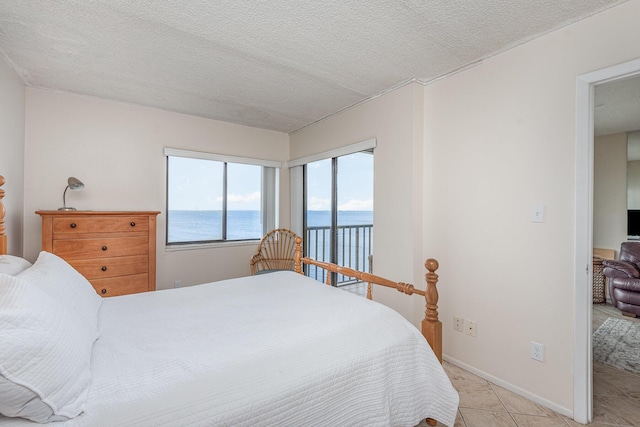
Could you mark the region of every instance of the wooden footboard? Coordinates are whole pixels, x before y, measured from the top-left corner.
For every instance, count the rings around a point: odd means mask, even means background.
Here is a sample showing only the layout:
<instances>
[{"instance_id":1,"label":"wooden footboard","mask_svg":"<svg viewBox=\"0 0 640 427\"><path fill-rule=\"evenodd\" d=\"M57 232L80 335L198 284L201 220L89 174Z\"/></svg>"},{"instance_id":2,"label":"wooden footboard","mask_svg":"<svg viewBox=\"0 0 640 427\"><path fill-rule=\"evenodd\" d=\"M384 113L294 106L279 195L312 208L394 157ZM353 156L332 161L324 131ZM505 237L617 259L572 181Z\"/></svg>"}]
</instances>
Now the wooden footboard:
<instances>
[{"instance_id":1,"label":"wooden footboard","mask_svg":"<svg viewBox=\"0 0 640 427\"><path fill-rule=\"evenodd\" d=\"M2 199L4 198L5 192L1 187L0 190L0 255L4 255L8 253L7 242L7 238L5 226L5 214L6 212L3 203ZM5 184L5 178L0 175L0 187Z\"/></svg>"},{"instance_id":2,"label":"wooden footboard","mask_svg":"<svg viewBox=\"0 0 640 427\"><path fill-rule=\"evenodd\" d=\"M368 283L367 298L371 300L371 285L375 284L396 289L400 292L410 295L416 294L425 297L426 304L425 317L422 321L422 333L442 364L442 324L438 318L437 304L438 300L437 284L438 276L435 272L438 267L438 262L434 259L426 259L425 266L428 271L425 276L426 282L426 291L417 289L411 284L396 282L368 273L359 271L329 263L315 260L310 258L302 257L302 240L299 236L296 240L295 263L294 271L303 274L302 264L314 265L324 269L329 272L338 273ZM331 286L331 275L327 274L327 284Z\"/></svg>"}]
</instances>

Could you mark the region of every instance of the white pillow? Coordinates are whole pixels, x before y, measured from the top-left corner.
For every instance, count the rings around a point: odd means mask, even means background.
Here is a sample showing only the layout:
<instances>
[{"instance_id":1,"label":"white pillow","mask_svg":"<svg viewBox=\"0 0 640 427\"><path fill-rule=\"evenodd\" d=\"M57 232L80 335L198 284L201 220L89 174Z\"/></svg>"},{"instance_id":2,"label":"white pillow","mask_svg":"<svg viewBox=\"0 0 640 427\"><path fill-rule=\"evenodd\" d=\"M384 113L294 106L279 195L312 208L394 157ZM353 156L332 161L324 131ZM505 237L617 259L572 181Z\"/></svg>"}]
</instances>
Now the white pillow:
<instances>
[{"instance_id":1,"label":"white pillow","mask_svg":"<svg viewBox=\"0 0 640 427\"><path fill-rule=\"evenodd\" d=\"M18 278L0 273L0 413L9 417L23 417L37 422L64 421L83 413L90 382L90 361L94 336L90 335L75 312L67 310L45 292Z\"/></svg>"},{"instance_id":2,"label":"white pillow","mask_svg":"<svg viewBox=\"0 0 640 427\"><path fill-rule=\"evenodd\" d=\"M10 255L0 255L0 273L11 275L15 275L28 268L32 265L30 262L23 258L18 257Z\"/></svg>"},{"instance_id":3,"label":"white pillow","mask_svg":"<svg viewBox=\"0 0 640 427\"><path fill-rule=\"evenodd\" d=\"M60 302L62 306L75 310L87 328L92 329L97 339L98 335L98 313L103 299L95 291L87 279L61 258L51 253L42 251L39 255L33 266L15 276L39 288Z\"/></svg>"}]
</instances>

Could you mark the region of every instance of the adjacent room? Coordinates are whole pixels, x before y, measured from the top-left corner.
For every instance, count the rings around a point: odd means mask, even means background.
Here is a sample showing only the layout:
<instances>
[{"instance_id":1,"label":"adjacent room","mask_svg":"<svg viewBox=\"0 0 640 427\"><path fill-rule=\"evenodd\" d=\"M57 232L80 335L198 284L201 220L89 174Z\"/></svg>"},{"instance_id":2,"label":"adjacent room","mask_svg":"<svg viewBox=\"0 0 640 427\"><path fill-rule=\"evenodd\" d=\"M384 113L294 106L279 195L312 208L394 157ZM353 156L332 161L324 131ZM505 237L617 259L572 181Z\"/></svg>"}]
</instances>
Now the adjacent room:
<instances>
[{"instance_id":1,"label":"adjacent room","mask_svg":"<svg viewBox=\"0 0 640 427\"><path fill-rule=\"evenodd\" d=\"M220 380L230 393L215 392L216 410L207 407L208 384L219 378L180 362L183 349L154 346L148 371L167 365L167 384L179 397L158 391L140 400L133 387L117 397L125 403L119 425L185 425L229 422L239 425L296 425L288 415L323 425L492 426L640 426L640 360L614 365L597 360L604 326L611 317L629 323L618 342L633 346L638 334L637 301L628 280L609 272L622 260L621 246L638 238L627 228L632 211L638 210L636 145L640 123L618 124L621 113L640 118L637 77L640 73L639 18L640 0L500 1L245 2L10 0L0 6L0 172L7 255L27 262L14 275L0 274L6 288L19 289L23 281L50 276L28 271L46 261L80 287L89 280L97 292L41 296L65 306L85 298L91 320L78 334L89 338L75 356L112 366L116 359L95 356L120 330L146 335L187 344L186 337L242 324L252 332L221 336L229 344L257 342L274 369L231 369ZM375 358L375 371L394 379L390 384L370 375L336 384L329 375L366 370L323 364L332 349L363 360L381 350L371 344L384 335L405 337L412 344L394 345L430 363L387 371L396 359ZM114 280L94 283L87 267L96 256L72 243L107 232L114 239L137 238L139 252L117 255L131 257L112 277L135 276L123 289ZM0 427L61 420L67 426L96 425L113 415L91 404L94 390L84 388L88 409L76 401L68 413L47 402L34 417L0 416ZM287 357L272 352L263 332L279 330L274 340L314 341L304 324L310 318L329 316L337 331L322 348L288 347ZM273 278L291 273L300 270L316 282L331 281L340 296L323 284L308 302L294 292L278 289ZM279 399L271 418L260 419L266 408L253 406L237 376L259 379L260 399ZM247 347L231 347L228 357L194 344L199 364L230 362L247 354ZM309 390L308 407L289 399L285 370ZM73 252L73 270L40 252L56 253L56 245ZM363 324L315 308L349 306ZM356 279L307 260L338 264L365 274ZM309 387L305 359L321 367L321 380ZM447 396L441 407L428 407L418 396L426 393ZM390 278L394 288L374 285L367 303L367 277ZM241 300L233 292L252 294L249 278L262 284L254 299ZM196 382L181 386L168 379L191 371ZM269 254L286 249L288 262L269 265ZM370 413L361 408L388 397L393 404ZM117 380L104 390L104 396L117 396ZM365 356L347 349L354 344L372 351ZM351 416L346 408L349 396L359 399ZM115 326L100 331L102 316ZM42 314L58 320L51 304ZM139 362L126 369L144 371L148 366ZM333 396L319 405L325 386ZM436 390L424 386L422 376L437 384ZM204 317L215 305L216 319ZM378 316L389 316L388 331ZM105 264L99 274L116 271ZM114 249L103 244L96 254ZM86 224L106 225L84 231ZM184 411L169 413L179 403Z\"/></svg>"}]
</instances>

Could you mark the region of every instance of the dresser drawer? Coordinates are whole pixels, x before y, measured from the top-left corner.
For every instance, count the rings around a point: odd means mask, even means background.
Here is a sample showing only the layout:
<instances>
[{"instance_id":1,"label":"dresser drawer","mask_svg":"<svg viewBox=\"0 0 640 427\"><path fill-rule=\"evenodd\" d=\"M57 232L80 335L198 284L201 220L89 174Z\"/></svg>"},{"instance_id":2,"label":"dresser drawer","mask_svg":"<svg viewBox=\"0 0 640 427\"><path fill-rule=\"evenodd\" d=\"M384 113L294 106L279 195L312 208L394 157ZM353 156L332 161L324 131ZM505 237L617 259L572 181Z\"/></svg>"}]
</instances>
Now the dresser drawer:
<instances>
[{"instance_id":1,"label":"dresser drawer","mask_svg":"<svg viewBox=\"0 0 640 427\"><path fill-rule=\"evenodd\" d=\"M139 274L136 275L90 280L91 284L99 295L105 297L115 296L136 293L145 292L149 290L149 283L148 274Z\"/></svg>"},{"instance_id":2,"label":"dresser drawer","mask_svg":"<svg viewBox=\"0 0 640 427\"><path fill-rule=\"evenodd\" d=\"M103 217L87 216L85 217L59 217L53 218L53 234L65 233L75 233L73 234L103 232L107 233L124 232L148 232L148 217L142 216L125 216Z\"/></svg>"},{"instance_id":3,"label":"dresser drawer","mask_svg":"<svg viewBox=\"0 0 640 427\"><path fill-rule=\"evenodd\" d=\"M148 236L142 236L138 237L102 238L67 240L53 240L53 253L67 260L104 258L149 254L149 245Z\"/></svg>"},{"instance_id":4,"label":"dresser drawer","mask_svg":"<svg viewBox=\"0 0 640 427\"><path fill-rule=\"evenodd\" d=\"M147 273L149 269L148 262L148 255L143 255L129 256L112 258L84 259L69 260L69 264L73 267L89 280L96 279Z\"/></svg>"}]
</instances>

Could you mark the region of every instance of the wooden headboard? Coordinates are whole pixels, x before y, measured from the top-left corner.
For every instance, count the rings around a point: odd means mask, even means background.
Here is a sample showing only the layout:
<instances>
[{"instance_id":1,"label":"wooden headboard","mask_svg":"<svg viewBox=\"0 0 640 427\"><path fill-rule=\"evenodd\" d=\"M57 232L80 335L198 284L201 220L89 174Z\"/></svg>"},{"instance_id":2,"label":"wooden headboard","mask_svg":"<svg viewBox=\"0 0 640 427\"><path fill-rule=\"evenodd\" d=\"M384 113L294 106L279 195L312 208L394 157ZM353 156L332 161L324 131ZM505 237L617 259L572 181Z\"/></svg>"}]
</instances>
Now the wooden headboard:
<instances>
[{"instance_id":1,"label":"wooden headboard","mask_svg":"<svg viewBox=\"0 0 640 427\"><path fill-rule=\"evenodd\" d=\"M0 188L0 255L7 254L7 238L5 226L5 214L6 212L2 200L5 194L5 189ZM0 174L0 187L5 184L5 178Z\"/></svg>"}]
</instances>

